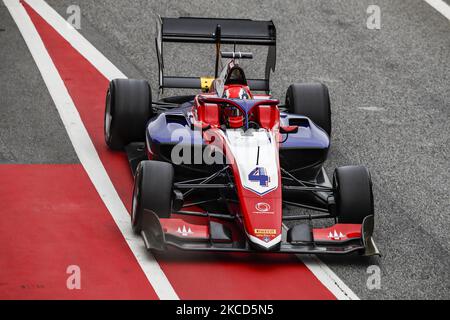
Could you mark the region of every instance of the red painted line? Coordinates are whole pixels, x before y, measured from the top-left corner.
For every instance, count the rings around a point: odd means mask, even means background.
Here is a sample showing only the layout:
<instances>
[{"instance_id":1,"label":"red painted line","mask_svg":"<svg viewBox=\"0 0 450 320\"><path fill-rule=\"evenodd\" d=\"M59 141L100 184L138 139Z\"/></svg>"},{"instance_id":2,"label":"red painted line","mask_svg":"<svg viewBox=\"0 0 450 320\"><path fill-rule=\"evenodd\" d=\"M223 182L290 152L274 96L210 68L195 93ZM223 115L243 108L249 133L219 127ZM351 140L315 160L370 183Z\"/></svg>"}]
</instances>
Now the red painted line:
<instances>
[{"instance_id":1,"label":"red painted line","mask_svg":"<svg viewBox=\"0 0 450 320\"><path fill-rule=\"evenodd\" d=\"M0 225L0 241L1 245L0 264L0 299L158 299L139 266L81 165L0 165L0 198L2 217ZM69 265L78 265L81 271L81 290L68 290L66 283L69 276L66 272Z\"/></svg>"},{"instance_id":2,"label":"red painted line","mask_svg":"<svg viewBox=\"0 0 450 320\"><path fill-rule=\"evenodd\" d=\"M336 299L306 267L306 266L293 256L234 254L197 254L173 251L158 255L158 262L181 299ZM103 140L103 124L104 102L108 81L60 35L28 5L23 3L37 29L77 108L104 165L120 196L128 208L130 207L132 188L132 178L125 155L120 153L114 153L108 150Z\"/></svg>"}]
</instances>

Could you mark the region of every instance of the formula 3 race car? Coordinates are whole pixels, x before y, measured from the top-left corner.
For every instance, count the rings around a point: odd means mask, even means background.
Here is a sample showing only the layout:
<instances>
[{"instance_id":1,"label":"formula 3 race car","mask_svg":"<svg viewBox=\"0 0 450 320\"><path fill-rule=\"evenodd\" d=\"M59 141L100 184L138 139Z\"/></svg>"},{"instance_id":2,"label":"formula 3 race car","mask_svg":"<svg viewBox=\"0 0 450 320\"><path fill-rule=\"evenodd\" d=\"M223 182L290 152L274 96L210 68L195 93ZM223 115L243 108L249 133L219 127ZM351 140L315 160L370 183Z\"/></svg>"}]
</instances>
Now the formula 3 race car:
<instances>
[{"instance_id":1,"label":"formula 3 race car","mask_svg":"<svg viewBox=\"0 0 450 320\"><path fill-rule=\"evenodd\" d=\"M143 80L116 79L111 82L107 93L105 117L105 140L110 149L126 151L135 178L132 205L132 229L143 237L145 245L149 250L165 250L169 247L196 251L256 252L346 254L354 252L367 256L379 254L372 237L374 226L374 206L371 177L367 169L360 166L349 166L336 169L331 184L323 168L330 147L331 119L329 92L324 84L293 84L287 89L285 106L270 96L270 74L275 70L276 47L276 31L273 22L230 19L179 18L159 18L156 46L159 65L160 96L168 88L201 89L198 95L159 98L154 103L149 83ZM167 77L164 71L163 48L165 42L216 44L215 77ZM236 51L238 45L268 46L268 55L264 79L247 79L239 60L253 58L253 53ZM294 215L286 213L286 207L297 207L311 212ZM330 222L328 227L313 227L315 218ZM235 50L226 52L221 51L222 45L232 45ZM227 59L221 72L222 59ZM282 223L292 221L289 228Z\"/></svg>"}]
</instances>

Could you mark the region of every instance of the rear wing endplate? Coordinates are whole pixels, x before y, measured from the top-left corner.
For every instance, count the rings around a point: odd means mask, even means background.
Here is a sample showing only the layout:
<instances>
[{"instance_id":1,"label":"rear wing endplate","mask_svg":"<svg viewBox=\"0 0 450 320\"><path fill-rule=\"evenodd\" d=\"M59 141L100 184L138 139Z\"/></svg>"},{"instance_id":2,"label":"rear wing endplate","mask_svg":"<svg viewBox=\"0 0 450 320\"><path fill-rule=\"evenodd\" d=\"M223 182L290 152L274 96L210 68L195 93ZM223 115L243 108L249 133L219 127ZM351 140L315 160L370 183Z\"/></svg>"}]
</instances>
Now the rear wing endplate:
<instances>
[{"instance_id":1,"label":"rear wing endplate","mask_svg":"<svg viewBox=\"0 0 450 320\"><path fill-rule=\"evenodd\" d=\"M188 17L174 18L165 18L159 17L157 26L158 34L155 40L158 59L159 71L159 84L161 92L164 88L173 88L202 89L202 77L188 77L166 76L164 72L164 44L169 42L188 43L216 44L217 57L220 57L220 44L245 45L257 45L269 47L264 79L248 79L250 90L270 92L270 78L271 72L275 71L276 61L276 29L273 21L258 21L247 19L192 18Z\"/></svg>"}]
</instances>

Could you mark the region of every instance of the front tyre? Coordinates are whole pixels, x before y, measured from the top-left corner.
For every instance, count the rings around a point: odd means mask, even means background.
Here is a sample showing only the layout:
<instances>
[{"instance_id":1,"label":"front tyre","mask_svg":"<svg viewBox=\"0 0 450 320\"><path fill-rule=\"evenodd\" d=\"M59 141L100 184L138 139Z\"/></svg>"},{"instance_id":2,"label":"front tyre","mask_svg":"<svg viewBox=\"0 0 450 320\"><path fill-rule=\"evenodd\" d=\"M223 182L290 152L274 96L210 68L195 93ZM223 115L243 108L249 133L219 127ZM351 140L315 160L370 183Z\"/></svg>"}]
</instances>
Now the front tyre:
<instances>
[{"instance_id":1,"label":"front tyre","mask_svg":"<svg viewBox=\"0 0 450 320\"><path fill-rule=\"evenodd\" d=\"M145 210L153 211L159 218L170 218L172 207L172 197L174 170L172 164L164 162L154 161L142 161L139 165L136 172L134 185L132 205L132 227L134 232L138 234L142 231L142 219Z\"/></svg>"},{"instance_id":2,"label":"front tyre","mask_svg":"<svg viewBox=\"0 0 450 320\"><path fill-rule=\"evenodd\" d=\"M336 205L338 222L344 224L362 224L365 218L368 216L374 215L374 205L371 176L367 168L360 166L348 166L338 168L335 170L333 178L333 186Z\"/></svg>"}]
</instances>

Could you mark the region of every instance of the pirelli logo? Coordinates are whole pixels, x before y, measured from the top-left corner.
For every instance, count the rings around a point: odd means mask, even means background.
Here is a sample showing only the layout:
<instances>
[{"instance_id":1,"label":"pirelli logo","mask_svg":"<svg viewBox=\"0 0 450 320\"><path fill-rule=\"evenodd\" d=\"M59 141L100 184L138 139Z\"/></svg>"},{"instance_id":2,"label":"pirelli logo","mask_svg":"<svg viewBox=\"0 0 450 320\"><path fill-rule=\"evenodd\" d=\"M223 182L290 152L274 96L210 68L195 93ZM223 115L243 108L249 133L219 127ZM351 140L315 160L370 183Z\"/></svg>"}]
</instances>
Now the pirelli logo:
<instances>
[{"instance_id":1,"label":"pirelli logo","mask_svg":"<svg viewBox=\"0 0 450 320\"><path fill-rule=\"evenodd\" d=\"M276 229L255 229L254 231L256 235L276 235L277 232Z\"/></svg>"}]
</instances>

